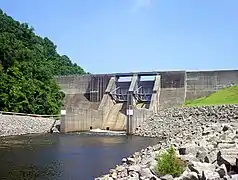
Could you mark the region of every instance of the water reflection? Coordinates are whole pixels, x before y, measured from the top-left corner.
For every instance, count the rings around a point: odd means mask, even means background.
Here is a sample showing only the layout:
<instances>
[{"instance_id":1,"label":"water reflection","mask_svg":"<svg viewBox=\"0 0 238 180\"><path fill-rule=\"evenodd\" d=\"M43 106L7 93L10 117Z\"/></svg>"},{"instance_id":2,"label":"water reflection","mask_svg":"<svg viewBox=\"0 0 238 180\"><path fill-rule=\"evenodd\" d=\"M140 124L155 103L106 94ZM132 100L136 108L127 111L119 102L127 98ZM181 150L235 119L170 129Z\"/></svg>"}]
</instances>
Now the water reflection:
<instances>
[{"instance_id":1,"label":"water reflection","mask_svg":"<svg viewBox=\"0 0 238 180\"><path fill-rule=\"evenodd\" d=\"M149 145L157 143L157 139L151 139L139 137L115 136L101 136L77 134L46 134L48 135L21 136L6 138L0 138L0 179L44 179L56 179L63 180L70 179L89 180L106 173L117 164L120 163L121 159L128 156L135 151L136 151Z\"/></svg>"},{"instance_id":2,"label":"water reflection","mask_svg":"<svg viewBox=\"0 0 238 180\"><path fill-rule=\"evenodd\" d=\"M17 148L17 147L21 148L23 147L30 146L34 145L34 144L38 146L43 145L43 146L47 145L51 145L53 140L49 139L48 135L31 135L33 136L27 135L22 135L20 136L15 136L1 137L0 140L0 148L8 148L13 147ZM42 138L43 137L45 138Z\"/></svg>"}]
</instances>

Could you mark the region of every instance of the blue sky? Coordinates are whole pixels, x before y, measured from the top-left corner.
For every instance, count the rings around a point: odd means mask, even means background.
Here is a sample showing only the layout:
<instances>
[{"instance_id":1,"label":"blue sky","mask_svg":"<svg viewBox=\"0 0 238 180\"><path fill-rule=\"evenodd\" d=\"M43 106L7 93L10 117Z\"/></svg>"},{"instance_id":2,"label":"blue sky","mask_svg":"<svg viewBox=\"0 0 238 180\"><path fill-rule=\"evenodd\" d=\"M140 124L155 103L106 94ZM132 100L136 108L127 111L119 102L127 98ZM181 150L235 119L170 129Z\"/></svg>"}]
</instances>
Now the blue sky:
<instances>
[{"instance_id":1,"label":"blue sky","mask_svg":"<svg viewBox=\"0 0 238 180\"><path fill-rule=\"evenodd\" d=\"M0 0L0 6L7 14L20 21L29 23L35 28L35 32L41 36L48 37L57 45L57 49L60 54L66 54L74 62L80 65L88 72L95 73L127 72L138 71L173 70L184 70L221 69L238 68L238 0L66 0L68 1L61 0L57 1L51 0Z\"/></svg>"}]
</instances>

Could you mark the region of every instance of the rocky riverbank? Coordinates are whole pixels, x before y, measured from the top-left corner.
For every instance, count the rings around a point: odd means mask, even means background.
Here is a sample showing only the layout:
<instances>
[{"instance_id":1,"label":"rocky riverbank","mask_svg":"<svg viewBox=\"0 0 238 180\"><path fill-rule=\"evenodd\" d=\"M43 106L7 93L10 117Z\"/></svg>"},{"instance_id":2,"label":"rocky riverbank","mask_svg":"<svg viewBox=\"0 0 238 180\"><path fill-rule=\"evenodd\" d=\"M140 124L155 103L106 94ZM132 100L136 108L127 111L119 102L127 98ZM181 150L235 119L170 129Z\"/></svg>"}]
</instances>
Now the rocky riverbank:
<instances>
[{"instance_id":1,"label":"rocky riverbank","mask_svg":"<svg viewBox=\"0 0 238 180\"><path fill-rule=\"evenodd\" d=\"M10 115L1 115L0 113L0 136L20 135L24 134L43 133L49 133L55 121L54 119L37 117L22 116Z\"/></svg>"},{"instance_id":2,"label":"rocky riverbank","mask_svg":"<svg viewBox=\"0 0 238 180\"><path fill-rule=\"evenodd\" d=\"M222 106L196 107L174 108L168 109L142 123L137 129L136 134L142 136L157 137L162 139L161 144L144 149L139 152L134 153L131 157L122 159L122 164L111 170L109 174L97 179L99 180L106 179L111 180L115 179L128 180L142 180L157 179L168 180L172 179L191 180L199 180L234 179L232 180L238 179L238 105L224 105ZM183 173L180 177L173 177L170 175L159 174L156 170L156 155L171 145L174 146L178 157L186 162L187 165Z\"/></svg>"}]
</instances>

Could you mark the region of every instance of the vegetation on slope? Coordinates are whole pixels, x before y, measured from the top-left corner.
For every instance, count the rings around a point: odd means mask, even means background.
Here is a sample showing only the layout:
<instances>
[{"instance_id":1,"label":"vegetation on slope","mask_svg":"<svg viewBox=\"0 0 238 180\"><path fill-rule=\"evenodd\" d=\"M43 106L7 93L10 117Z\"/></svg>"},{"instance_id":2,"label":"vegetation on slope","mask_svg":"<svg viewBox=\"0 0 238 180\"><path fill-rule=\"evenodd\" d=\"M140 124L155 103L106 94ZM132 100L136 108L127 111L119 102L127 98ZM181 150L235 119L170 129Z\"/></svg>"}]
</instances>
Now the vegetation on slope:
<instances>
[{"instance_id":1,"label":"vegetation on slope","mask_svg":"<svg viewBox=\"0 0 238 180\"><path fill-rule=\"evenodd\" d=\"M60 56L56 50L56 45L47 38L42 38L36 35L33 28L29 27L27 23L21 23L8 16L0 9L0 111L10 111L27 113L46 114L55 114L59 112L64 95L55 81L54 76L59 75L84 74L84 70L76 64L73 64L67 56Z\"/></svg>"},{"instance_id":2,"label":"vegetation on slope","mask_svg":"<svg viewBox=\"0 0 238 180\"><path fill-rule=\"evenodd\" d=\"M212 105L230 104L238 104L238 86L236 85L237 86L233 86L222 89L206 97L204 97L197 99L189 101L186 101L185 104L187 106L195 106Z\"/></svg>"}]
</instances>

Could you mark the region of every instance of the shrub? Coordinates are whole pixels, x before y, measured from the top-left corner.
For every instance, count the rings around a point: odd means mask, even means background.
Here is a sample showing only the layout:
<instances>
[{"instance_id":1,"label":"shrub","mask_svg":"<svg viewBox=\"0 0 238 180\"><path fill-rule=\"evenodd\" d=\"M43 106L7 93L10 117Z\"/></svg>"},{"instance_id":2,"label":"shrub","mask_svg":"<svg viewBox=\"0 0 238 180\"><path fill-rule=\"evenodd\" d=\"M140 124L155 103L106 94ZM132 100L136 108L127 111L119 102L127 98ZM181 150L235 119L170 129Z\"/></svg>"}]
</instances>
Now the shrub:
<instances>
[{"instance_id":1,"label":"shrub","mask_svg":"<svg viewBox=\"0 0 238 180\"><path fill-rule=\"evenodd\" d=\"M175 150L172 145L168 150L157 156L157 165L156 169L158 174L163 175L170 174L174 177L177 177L183 173L186 163L180 159L176 156Z\"/></svg>"}]
</instances>

